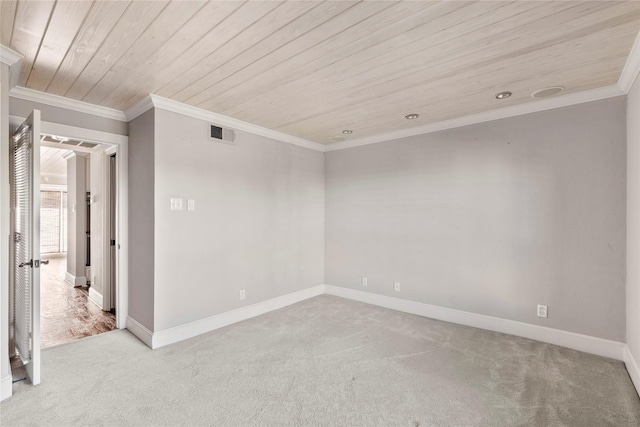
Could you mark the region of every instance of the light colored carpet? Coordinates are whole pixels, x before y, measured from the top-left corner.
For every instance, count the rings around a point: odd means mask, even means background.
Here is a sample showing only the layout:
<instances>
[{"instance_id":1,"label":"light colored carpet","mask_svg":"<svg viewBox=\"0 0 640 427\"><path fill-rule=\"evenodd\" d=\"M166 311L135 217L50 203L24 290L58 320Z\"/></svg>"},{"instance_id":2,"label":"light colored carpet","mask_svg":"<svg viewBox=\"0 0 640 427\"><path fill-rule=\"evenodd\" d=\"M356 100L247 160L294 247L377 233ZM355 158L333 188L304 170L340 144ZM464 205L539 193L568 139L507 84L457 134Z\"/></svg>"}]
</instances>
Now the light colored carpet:
<instances>
[{"instance_id":1,"label":"light colored carpet","mask_svg":"<svg viewBox=\"0 0 640 427\"><path fill-rule=\"evenodd\" d=\"M14 396L1 404L1 425L78 425L299 426L397 426L559 426L640 426L640 401L621 362L516 337L445 323L329 296L322 296L179 343L152 351L126 331L115 331L43 351L43 383L35 388L21 382L14 385Z\"/></svg>"}]
</instances>

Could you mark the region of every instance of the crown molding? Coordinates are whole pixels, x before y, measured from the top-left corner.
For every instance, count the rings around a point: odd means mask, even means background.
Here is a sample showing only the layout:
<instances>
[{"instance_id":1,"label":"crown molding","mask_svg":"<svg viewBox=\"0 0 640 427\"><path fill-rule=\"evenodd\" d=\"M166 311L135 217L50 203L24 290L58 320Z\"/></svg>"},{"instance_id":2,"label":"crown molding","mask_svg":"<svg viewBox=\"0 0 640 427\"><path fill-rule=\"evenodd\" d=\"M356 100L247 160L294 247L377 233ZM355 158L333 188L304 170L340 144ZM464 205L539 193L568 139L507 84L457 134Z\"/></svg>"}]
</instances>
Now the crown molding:
<instances>
[{"instance_id":1,"label":"crown molding","mask_svg":"<svg viewBox=\"0 0 640 427\"><path fill-rule=\"evenodd\" d=\"M23 55L6 46L0 44L0 62L8 66L9 66L9 87L12 88L16 86L18 82L22 64L23 60Z\"/></svg>"},{"instance_id":2,"label":"crown molding","mask_svg":"<svg viewBox=\"0 0 640 427\"><path fill-rule=\"evenodd\" d=\"M625 95L626 93L617 84L595 89L573 93L561 96L533 101L508 107L455 118L401 130L327 145L325 151L333 151L394 140L401 138L436 132L481 123L538 112L590 102Z\"/></svg>"},{"instance_id":3,"label":"crown molding","mask_svg":"<svg viewBox=\"0 0 640 427\"><path fill-rule=\"evenodd\" d=\"M156 95L150 93L150 95L126 111L126 116L129 121L153 107L185 115L194 118L214 123L218 125L231 128L236 130L243 131L314 150L324 152L326 147L322 144L318 143L277 131L266 128L196 107Z\"/></svg>"},{"instance_id":4,"label":"crown molding","mask_svg":"<svg viewBox=\"0 0 640 427\"><path fill-rule=\"evenodd\" d=\"M127 122L125 114L122 111L106 107L96 105L56 95L38 91L23 87L18 86L10 89L10 97L43 104L56 107L75 111L109 119Z\"/></svg>"},{"instance_id":5,"label":"crown molding","mask_svg":"<svg viewBox=\"0 0 640 427\"><path fill-rule=\"evenodd\" d=\"M23 55L4 45L0 44L0 62L5 64L11 67L19 62L23 59Z\"/></svg>"},{"instance_id":6,"label":"crown molding","mask_svg":"<svg viewBox=\"0 0 640 427\"><path fill-rule=\"evenodd\" d=\"M621 74L619 79L618 84L623 91L628 94L632 87L640 71L640 31L636 38Z\"/></svg>"}]
</instances>

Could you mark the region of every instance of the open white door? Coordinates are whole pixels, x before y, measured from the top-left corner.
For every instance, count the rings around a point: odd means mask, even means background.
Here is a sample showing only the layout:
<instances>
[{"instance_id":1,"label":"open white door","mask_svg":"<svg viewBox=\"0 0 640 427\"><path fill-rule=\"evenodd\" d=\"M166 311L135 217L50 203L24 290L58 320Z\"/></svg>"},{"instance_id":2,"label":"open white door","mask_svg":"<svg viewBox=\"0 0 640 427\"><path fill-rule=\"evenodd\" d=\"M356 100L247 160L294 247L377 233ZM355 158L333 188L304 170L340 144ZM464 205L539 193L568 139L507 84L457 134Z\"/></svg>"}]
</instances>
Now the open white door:
<instances>
[{"instance_id":1,"label":"open white door","mask_svg":"<svg viewBox=\"0 0 640 427\"><path fill-rule=\"evenodd\" d=\"M29 377L33 385L40 384L40 207L40 110L34 110L24 123L18 128L11 141L12 167L11 194L13 250L12 280L14 287L13 325L15 346L24 363Z\"/></svg>"}]
</instances>

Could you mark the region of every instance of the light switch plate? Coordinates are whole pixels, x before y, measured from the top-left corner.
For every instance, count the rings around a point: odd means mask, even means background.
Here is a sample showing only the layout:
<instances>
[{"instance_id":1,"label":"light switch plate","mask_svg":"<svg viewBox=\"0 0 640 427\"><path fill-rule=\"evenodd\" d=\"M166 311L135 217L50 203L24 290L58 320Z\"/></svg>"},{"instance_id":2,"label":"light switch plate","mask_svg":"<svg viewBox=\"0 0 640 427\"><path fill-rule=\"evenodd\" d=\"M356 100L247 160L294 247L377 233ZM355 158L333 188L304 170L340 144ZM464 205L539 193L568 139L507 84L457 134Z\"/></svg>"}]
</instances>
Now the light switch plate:
<instances>
[{"instance_id":1,"label":"light switch plate","mask_svg":"<svg viewBox=\"0 0 640 427\"><path fill-rule=\"evenodd\" d=\"M171 198L170 201L170 209L173 210L183 210L183 199L179 198Z\"/></svg>"},{"instance_id":2,"label":"light switch plate","mask_svg":"<svg viewBox=\"0 0 640 427\"><path fill-rule=\"evenodd\" d=\"M187 208L188 211L195 211L195 200L193 199L188 199Z\"/></svg>"}]
</instances>

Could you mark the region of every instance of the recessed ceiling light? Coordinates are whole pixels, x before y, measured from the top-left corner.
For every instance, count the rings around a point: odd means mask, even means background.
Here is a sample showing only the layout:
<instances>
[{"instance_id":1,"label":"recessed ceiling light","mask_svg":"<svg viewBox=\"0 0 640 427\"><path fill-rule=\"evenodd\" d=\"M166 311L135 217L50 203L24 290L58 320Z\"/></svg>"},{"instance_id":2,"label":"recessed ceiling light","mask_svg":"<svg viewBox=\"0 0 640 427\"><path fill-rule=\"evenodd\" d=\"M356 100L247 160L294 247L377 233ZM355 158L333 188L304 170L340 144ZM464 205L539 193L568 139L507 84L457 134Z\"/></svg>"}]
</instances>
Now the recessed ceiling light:
<instances>
[{"instance_id":1,"label":"recessed ceiling light","mask_svg":"<svg viewBox=\"0 0 640 427\"><path fill-rule=\"evenodd\" d=\"M404 117L408 120L413 120L418 118L419 116L419 114L411 113L413 114L409 114Z\"/></svg>"},{"instance_id":2,"label":"recessed ceiling light","mask_svg":"<svg viewBox=\"0 0 640 427\"><path fill-rule=\"evenodd\" d=\"M346 135L354 133L353 132L353 130L345 129L347 130L343 130L342 133Z\"/></svg>"},{"instance_id":3,"label":"recessed ceiling light","mask_svg":"<svg viewBox=\"0 0 640 427\"><path fill-rule=\"evenodd\" d=\"M550 97L558 94L563 91L564 91L565 88L561 86L556 86L554 87L550 87L540 90L536 91L530 95L534 98L538 98L536 99Z\"/></svg>"},{"instance_id":4,"label":"recessed ceiling light","mask_svg":"<svg viewBox=\"0 0 640 427\"><path fill-rule=\"evenodd\" d=\"M345 137L341 135L336 135L338 136L333 136L330 138L332 142L341 142L346 140L346 138Z\"/></svg>"},{"instance_id":5,"label":"recessed ceiling light","mask_svg":"<svg viewBox=\"0 0 640 427\"><path fill-rule=\"evenodd\" d=\"M501 99L505 99L511 96L512 94L512 92L506 91L502 92L501 92L495 95L495 98L501 100Z\"/></svg>"}]
</instances>

